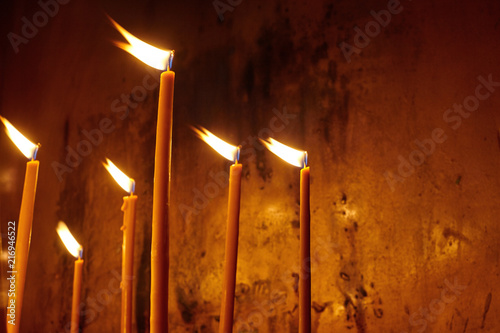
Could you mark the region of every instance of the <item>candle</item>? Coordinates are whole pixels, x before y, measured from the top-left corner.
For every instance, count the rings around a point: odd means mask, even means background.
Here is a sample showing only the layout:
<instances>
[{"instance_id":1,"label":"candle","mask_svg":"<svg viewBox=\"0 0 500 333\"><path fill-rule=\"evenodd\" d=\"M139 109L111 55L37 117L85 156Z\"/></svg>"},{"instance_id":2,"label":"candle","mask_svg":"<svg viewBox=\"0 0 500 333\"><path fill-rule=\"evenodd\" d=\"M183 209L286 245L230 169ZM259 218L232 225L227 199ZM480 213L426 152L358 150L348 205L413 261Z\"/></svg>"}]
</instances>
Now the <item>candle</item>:
<instances>
[{"instance_id":1,"label":"candle","mask_svg":"<svg viewBox=\"0 0 500 333\"><path fill-rule=\"evenodd\" d=\"M35 145L27 139L7 120L0 116L0 120L4 123L6 130L8 136L21 151L30 160L27 164L19 218L17 229L17 236L15 246L14 264L8 267L8 274L14 278L14 292L8 292L9 296L7 316L7 329L9 333L19 332L24 291L31 236L34 206L39 166L39 161L35 160L39 145ZM11 241L8 245L12 246Z\"/></svg>"},{"instance_id":2,"label":"candle","mask_svg":"<svg viewBox=\"0 0 500 333\"><path fill-rule=\"evenodd\" d=\"M160 89L160 96L158 108L157 130L156 141L153 198L152 231L151 260L151 313L150 324L152 333L168 332L168 289L169 267L169 218L170 196L171 153L173 94L175 73L170 70L161 74Z\"/></svg>"},{"instance_id":3,"label":"candle","mask_svg":"<svg viewBox=\"0 0 500 333\"><path fill-rule=\"evenodd\" d=\"M311 326L311 279L310 256L310 196L309 192L310 182L310 177L309 167L304 166L301 170L300 175L300 257L299 286L299 333L309 333Z\"/></svg>"},{"instance_id":4,"label":"candle","mask_svg":"<svg viewBox=\"0 0 500 333\"><path fill-rule=\"evenodd\" d=\"M173 98L175 73L171 69L174 54L174 50L161 50L140 40L128 32L110 18L115 27L130 44L115 43L121 48L130 53L148 65L157 69L166 71L161 74L158 110L155 157L153 200L151 257L151 303L150 328L152 333L168 332L168 288L169 266L169 219L170 197L171 152L172 142Z\"/></svg>"},{"instance_id":5,"label":"candle","mask_svg":"<svg viewBox=\"0 0 500 333\"><path fill-rule=\"evenodd\" d=\"M234 163L230 168L229 187L228 209L225 254L223 285L223 292L221 306L219 333L225 333L232 332L234 307L234 299L236 278L238 243L239 224L240 196L242 164Z\"/></svg>"},{"instance_id":6,"label":"candle","mask_svg":"<svg viewBox=\"0 0 500 333\"><path fill-rule=\"evenodd\" d=\"M310 194L309 190L310 186L310 171L307 165L307 152L294 149L282 144L271 138L269 140L260 140L269 150L287 162L295 166L302 168L300 172L300 257L299 280L299 333L310 333L311 329L311 279L310 256Z\"/></svg>"},{"instance_id":7,"label":"candle","mask_svg":"<svg viewBox=\"0 0 500 333\"><path fill-rule=\"evenodd\" d=\"M133 269L134 255L134 244L137 196L133 194L135 187L135 181L127 176L121 171L108 159L106 159L107 162L103 164L120 186L131 195L123 197L123 204L121 209L124 213L123 218L123 224L122 228L123 232L122 259L122 276L121 287L122 291L121 320L121 332L132 333L133 301L133 287L134 273Z\"/></svg>"},{"instance_id":8,"label":"candle","mask_svg":"<svg viewBox=\"0 0 500 333\"><path fill-rule=\"evenodd\" d=\"M79 333L79 319L80 315L79 308L81 297L82 270L83 268L83 260L80 256L75 260L74 269L73 291L72 302L71 326L70 333Z\"/></svg>"},{"instance_id":9,"label":"candle","mask_svg":"<svg viewBox=\"0 0 500 333\"><path fill-rule=\"evenodd\" d=\"M67 249L76 259L74 267L73 288L71 319L71 324L70 333L78 333L79 331L80 304L81 296L82 272L84 259L82 259L83 249L73 236L64 222L59 222L56 230L60 238Z\"/></svg>"},{"instance_id":10,"label":"candle","mask_svg":"<svg viewBox=\"0 0 500 333\"><path fill-rule=\"evenodd\" d=\"M240 148L229 144L220 139L204 128L199 129L193 128L199 137L226 158L235 162L230 168L228 208L224 267L223 284L223 288L220 317L219 332L224 333L232 332L233 325L234 303L237 263L239 224L240 202L242 164L238 163Z\"/></svg>"}]
</instances>

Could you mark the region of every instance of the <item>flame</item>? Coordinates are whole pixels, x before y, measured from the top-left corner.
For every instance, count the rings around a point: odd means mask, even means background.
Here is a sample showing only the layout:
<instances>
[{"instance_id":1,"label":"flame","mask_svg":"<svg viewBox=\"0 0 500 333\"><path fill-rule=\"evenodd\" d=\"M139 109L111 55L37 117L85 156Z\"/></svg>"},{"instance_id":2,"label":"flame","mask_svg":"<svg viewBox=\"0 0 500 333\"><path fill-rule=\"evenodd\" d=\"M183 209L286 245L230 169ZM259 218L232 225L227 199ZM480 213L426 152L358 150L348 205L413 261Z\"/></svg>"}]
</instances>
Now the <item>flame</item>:
<instances>
[{"instance_id":1,"label":"flame","mask_svg":"<svg viewBox=\"0 0 500 333\"><path fill-rule=\"evenodd\" d=\"M36 154L39 147L30 141L25 137L6 119L0 116L0 119L4 124L6 128L6 132L9 137L13 142L26 157L30 160L36 158Z\"/></svg>"},{"instance_id":2,"label":"flame","mask_svg":"<svg viewBox=\"0 0 500 333\"><path fill-rule=\"evenodd\" d=\"M285 161L295 166L303 168L307 165L307 152L294 149L283 144L279 142L272 138L265 140L261 139L261 142L272 152Z\"/></svg>"},{"instance_id":3,"label":"flame","mask_svg":"<svg viewBox=\"0 0 500 333\"><path fill-rule=\"evenodd\" d=\"M104 166L114 179L126 192L130 193L134 192L135 188L135 183L134 179L130 178L119 169L107 158L106 159L106 163L103 163Z\"/></svg>"},{"instance_id":4,"label":"flame","mask_svg":"<svg viewBox=\"0 0 500 333\"><path fill-rule=\"evenodd\" d=\"M131 34L110 17L108 17L115 27L129 43L118 42L114 41L115 45L131 54L146 64L154 68L161 70L170 69L172 64L174 50L162 50L144 42Z\"/></svg>"},{"instance_id":5,"label":"flame","mask_svg":"<svg viewBox=\"0 0 500 333\"><path fill-rule=\"evenodd\" d=\"M72 255L76 258L81 258L82 254L82 246L78 243L69 230L67 226L64 222L60 221L57 226L56 230L59 236L67 249L70 253Z\"/></svg>"},{"instance_id":6,"label":"flame","mask_svg":"<svg viewBox=\"0 0 500 333\"><path fill-rule=\"evenodd\" d=\"M219 138L206 129L202 127L199 129L192 127L193 131L205 142L215 150L221 155L227 159L231 161L237 162L239 158L239 154L240 150L239 147L231 145L224 141Z\"/></svg>"}]
</instances>

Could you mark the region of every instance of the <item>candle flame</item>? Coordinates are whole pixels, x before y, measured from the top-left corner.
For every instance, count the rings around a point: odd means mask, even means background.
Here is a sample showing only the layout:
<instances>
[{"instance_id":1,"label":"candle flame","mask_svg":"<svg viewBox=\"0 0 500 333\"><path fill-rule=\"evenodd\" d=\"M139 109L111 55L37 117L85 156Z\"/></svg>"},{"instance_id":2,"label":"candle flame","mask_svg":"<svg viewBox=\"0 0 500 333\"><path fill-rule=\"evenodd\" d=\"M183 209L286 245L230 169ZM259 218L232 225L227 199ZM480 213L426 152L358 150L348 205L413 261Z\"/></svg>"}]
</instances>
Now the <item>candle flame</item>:
<instances>
[{"instance_id":1,"label":"candle flame","mask_svg":"<svg viewBox=\"0 0 500 333\"><path fill-rule=\"evenodd\" d=\"M39 146L34 144L25 137L6 119L0 116L0 120L2 121L6 128L6 132L9 137L13 142L26 157L31 160L36 158L36 154L38 150Z\"/></svg>"},{"instance_id":2,"label":"candle flame","mask_svg":"<svg viewBox=\"0 0 500 333\"><path fill-rule=\"evenodd\" d=\"M193 131L197 134L197 136L205 142L215 150L221 155L227 159L234 162L238 162L240 152L240 148L236 146L231 145L226 142L222 140L206 129L202 127L198 128L192 127Z\"/></svg>"},{"instance_id":3,"label":"candle flame","mask_svg":"<svg viewBox=\"0 0 500 333\"><path fill-rule=\"evenodd\" d=\"M106 163L103 163L104 166L114 179L125 191L129 193L133 193L135 189L135 183L134 179L130 178L119 169L107 158L106 159Z\"/></svg>"},{"instance_id":4,"label":"candle flame","mask_svg":"<svg viewBox=\"0 0 500 333\"><path fill-rule=\"evenodd\" d=\"M114 26L128 42L128 44L126 43L115 41L114 44L124 50L151 67L161 70L168 70L172 67L172 63L174 54L174 50L163 50L146 43L131 34L110 17L108 17Z\"/></svg>"},{"instance_id":5,"label":"candle flame","mask_svg":"<svg viewBox=\"0 0 500 333\"><path fill-rule=\"evenodd\" d=\"M81 258L82 256L82 246L78 243L69 230L67 226L64 222L60 221L57 226L56 230L59 236L67 249L70 253L72 255L76 258Z\"/></svg>"},{"instance_id":6,"label":"candle flame","mask_svg":"<svg viewBox=\"0 0 500 333\"><path fill-rule=\"evenodd\" d=\"M279 142L272 138L270 138L265 140L261 139L260 141L272 152L285 161L295 166L303 168L307 166L307 152L294 149Z\"/></svg>"}]
</instances>

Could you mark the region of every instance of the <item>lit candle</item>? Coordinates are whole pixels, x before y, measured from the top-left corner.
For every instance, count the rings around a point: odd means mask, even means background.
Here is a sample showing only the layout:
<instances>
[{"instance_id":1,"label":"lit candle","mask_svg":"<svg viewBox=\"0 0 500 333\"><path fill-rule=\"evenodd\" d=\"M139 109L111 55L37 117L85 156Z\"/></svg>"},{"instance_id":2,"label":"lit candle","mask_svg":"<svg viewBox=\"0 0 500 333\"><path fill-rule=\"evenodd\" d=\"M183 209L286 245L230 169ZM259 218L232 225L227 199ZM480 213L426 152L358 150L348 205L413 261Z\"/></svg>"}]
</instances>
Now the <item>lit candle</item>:
<instances>
[{"instance_id":1,"label":"lit candle","mask_svg":"<svg viewBox=\"0 0 500 333\"><path fill-rule=\"evenodd\" d=\"M123 218L123 224L122 228L123 232L122 259L122 280L121 284L122 294L121 321L121 332L132 333L133 285L134 239L136 215L136 208L137 196L133 194L135 187L135 181L127 176L121 171L108 159L106 159L107 162L103 164L119 185L131 195L123 197L124 202L121 209L124 213Z\"/></svg>"},{"instance_id":2,"label":"lit candle","mask_svg":"<svg viewBox=\"0 0 500 333\"><path fill-rule=\"evenodd\" d=\"M110 19L116 28L130 44L115 43L121 48L130 53L148 65L160 70L167 70L161 73L157 125L153 197L152 232L151 259L151 290L150 325L151 333L168 332L168 288L169 266L169 218L170 196L171 152L172 142L173 99L175 74L171 69L174 54L174 50L162 50L143 42L129 33L114 21Z\"/></svg>"},{"instance_id":3,"label":"lit candle","mask_svg":"<svg viewBox=\"0 0 500 333\"><path fill-rule=\"evenodd\" d=\"M15 255L14 264L8 267L8 274L15 278L15 292L9 292L9 296L7 316L7 329L9 333L19 332L19 329L24 291L31 235L34 205L39 167L39 161L35 160L39 145L35 145L27 139L8 121L0 115L0 119L6 127L7 135L29 160L27 164L19 219L17 229L17 235L15 247Z\"/></svg>"},{"instance_id":4,"label":"lit candle","mask_svg":"<svg viewBox=\"0 0 500 333\"><path fill-rule=\"evenodd\" d=\"M222 300L221 305L219 333L227 333L232 332L233 325L234 303L237 263L239 224L241 180L242 165L238 163L240 148L229 144L220 139L204 128L197 129L193 128L200 138L208 144L224 157L235 163L230 167L228 209L226 239Z\"/></svg>"},{"instance_id":5,"label":"lit candle","mask_svg":"<svg viewBox=\"0 0 500 333\"><path fill-rule=\"evenodd\" d=\"M76 259L74 268L73 289L72 303L71 322L71 326L70 333L79 333L79 322L80 312L79 308L81 297L82 272L84 260L82 259L83 249L73 236L64 222L59 222L56 231L67 249Z\"/></svg>"},{"instance_id":6,"label":"lit candle","mask_svg":"<svg viewBox=\"0 0 500 333\"><path fill-rule=\"evenodd\" d=\"M302 168L300 174L300 259L299 282L299 333L309 333L311 330L311 280L310 257L310 194L309 190L310 186L310 172L307 163L307 152L294 149L282 144L271 138L267 140L261 140L264 145L272 152L287 162L295 166Z\"/></svg>"}]
</instances>

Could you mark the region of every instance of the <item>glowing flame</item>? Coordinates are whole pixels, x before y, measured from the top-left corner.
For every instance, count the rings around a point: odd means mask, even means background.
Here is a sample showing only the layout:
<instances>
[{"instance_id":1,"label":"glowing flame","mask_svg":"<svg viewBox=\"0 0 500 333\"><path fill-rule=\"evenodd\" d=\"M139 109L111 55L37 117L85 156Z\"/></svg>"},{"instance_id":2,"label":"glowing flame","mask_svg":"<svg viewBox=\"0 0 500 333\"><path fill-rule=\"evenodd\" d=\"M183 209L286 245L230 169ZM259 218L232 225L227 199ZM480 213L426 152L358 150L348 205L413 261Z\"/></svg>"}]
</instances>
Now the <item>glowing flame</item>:
<instances>
[{"instance_id":1,"label":"glowing flame","mask_svg":"<svg viewBox=\"0 0 500 333\"><path fill-rule=\"evenodd\" d=\"M39 147L30 141L25 137L6 119L0 116L0 119L4 124L6 128L6 132L9 137L13 142L25 156L29 159L35 159L37 151Z\"/></svg>"},{"instance_id":2,"label":"glowing flame","mask_svg":"<svg viewBox=\"0 0 500 333\"><path fill-rule=\"evenodd\" d=\"M128 52L146 64L160 70L171 69L174 52L173 50L163 50L155 47L142 41L131 34L110 17L109 18L110 20L115 27L129 43L118 42L116 41L113 43L120 48Z\"/></svg>"},{"instance_id":3,"label":"glowing flame","mask_svg":"<svg viewBox=\"0 0 500 333\"><path fill-rule=\"evenodd\" d=\"M266 140L261 140L262 143L272 152L285 161L295 166L303 168L307 165L307 152L294 149L283 144L274 139L270 138Z\"/></svg>"},{"instance_id":4,"label":"glowing flame","mask_svg":"<svg viewBox=\"0 0 500 333\"><path fill-rule=\"evenodd\" d=\"M130 178L115 166L110 160L106 158L106 163L103 163L104 166L114 179L126 192L130 193L134 192L135 188L135 181L131 178Z\"/></svg>"},{"instance_id":5,"label":"glowing flame","mask_svg":"<svg viewBox=\"0 0 500 333\"><path fill-rule=\"evenodd\" d=\"M227 159L231 161L237 162L239 158L240 149L236 146L231 145L222 140L210 132L206 129L202 127L199 129L192 127L192 128L199 137L200 138L215 150L221 155Z\"/></svg>"},{"instance_id":6,"label":"glowing flame","mask_svg":"<svg viewBox=\"0 0 500 333\"><path fill-rule=\"evenodd\" d=\"M57 226L56 230L59 236L67 249L70 253L72 255L76 258L81 258L82 254L82 246L78 243L69 230L67 226L64 222L60 221Z\"/></svg>"}]
</instances>

